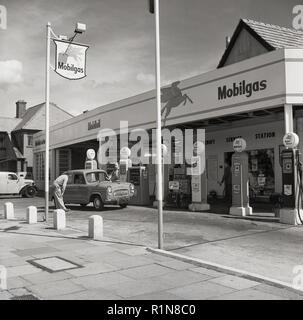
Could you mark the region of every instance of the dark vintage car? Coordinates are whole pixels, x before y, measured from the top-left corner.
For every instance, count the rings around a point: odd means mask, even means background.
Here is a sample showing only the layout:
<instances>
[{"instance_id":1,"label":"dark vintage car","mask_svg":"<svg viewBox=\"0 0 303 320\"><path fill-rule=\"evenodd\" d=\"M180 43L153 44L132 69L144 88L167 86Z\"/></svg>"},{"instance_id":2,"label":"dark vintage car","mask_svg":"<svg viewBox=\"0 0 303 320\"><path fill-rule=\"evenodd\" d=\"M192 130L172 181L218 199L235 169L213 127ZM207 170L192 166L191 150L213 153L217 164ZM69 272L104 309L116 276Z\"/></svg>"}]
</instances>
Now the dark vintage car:
<instances>
[{"instance_id":1,"label":"dark vintage car","mask_svg":"<svg viewBox=\"0 0 303 320\"><path fill-rule=\"evenodd\" d=\"M67 186L64 195L64 202L67 204L79 204L83 206L93 203L94 208L101 211L106 204L116 204L123 208L127 206L130 199L134 194L134 185L127 182L120 182L118 181L112 182L105 171L101 170L72 170L64 173L69 177ZM54 190L52 186L50 193L50 197L53 201L53 194Z\"/></svg>"}]
</instances>

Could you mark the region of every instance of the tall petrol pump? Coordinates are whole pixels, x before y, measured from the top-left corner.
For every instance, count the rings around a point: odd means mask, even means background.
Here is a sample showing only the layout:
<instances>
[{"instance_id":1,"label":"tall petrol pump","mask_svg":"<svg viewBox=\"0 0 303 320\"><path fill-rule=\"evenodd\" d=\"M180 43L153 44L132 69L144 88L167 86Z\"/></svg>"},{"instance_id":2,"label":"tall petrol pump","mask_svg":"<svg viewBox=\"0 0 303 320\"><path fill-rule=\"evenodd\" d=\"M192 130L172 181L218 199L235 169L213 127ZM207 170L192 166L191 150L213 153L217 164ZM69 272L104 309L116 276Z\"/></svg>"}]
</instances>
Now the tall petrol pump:
<instances>
[{"instance_id":1,"label":"tall petrol pump","mask_svg":"<svg viewBox=\"0 0 303 320\"><path fill-rule=\"evenodd\" d=\"M249 205L249 185L248 162L248 155L245 151L246 147L246 142L243 138L239 138L234 141L233 146L235 152L232 157L232 166L231 170L232 176L232 206L230 209L230 214L237 216L243 216L252 215L252 209Z\"/></svg>"},{"instance_id":2,"label":"tall petrol pump","mask_svg":"<svg viewBox=\"0 0 303 320\"><path fill-rule=\"evenodd\" d=\"M127 181L128 173L129 168L132 166L132 163L130 159L129 158L131 154L131 150L127 147L123 147L120 151L120 161L119 165L120 171L120 180L121 182L125 182Z\"/></svg>"},{"instance_id":3,"label":"tall petrol pump","mask_svg":"<svg viewBox=\"0 0 303 320\"><path fill-rule=\"evenodd\" d=\"M98 165L96 159L95 161L96 153L94 149L88 149L86 153L85 169L89 169L94 170L98 169Z\"/></svg>"},{"instance_id":4,"label":"tall petrol pump","mask_svg":"<svg viewBox=\"0 0 303 320\"><path fill-rule=\"evenodd\" d=\"M201 141L197 141L194 145L194 154L191 158L191 168L189 168L190 172L187 173L191 175L192 202L189 206L189 210L194 212L195 211L206 211L210 209L210 205L207 202L207 177L205 167L205 144Z\"/></svg>"},{"instance_id":5,"label":"tall petrol pump","mask_svg":"<svg viewBox=\"0 0 303 320\"><path fill-rule=\"evenodd\" d=\"M300 159L300 155L299 151L297 147L299 143L299 138L297 134L293 133L287 133L283 139L283 143L286 149L282 151L280 158L280 163L282 171L282 187L283 207L280 211L280 222L286 224L295 225L302 224L302 219L303 215L302 204L302 167Z\"/></svg>"}]
</instances>

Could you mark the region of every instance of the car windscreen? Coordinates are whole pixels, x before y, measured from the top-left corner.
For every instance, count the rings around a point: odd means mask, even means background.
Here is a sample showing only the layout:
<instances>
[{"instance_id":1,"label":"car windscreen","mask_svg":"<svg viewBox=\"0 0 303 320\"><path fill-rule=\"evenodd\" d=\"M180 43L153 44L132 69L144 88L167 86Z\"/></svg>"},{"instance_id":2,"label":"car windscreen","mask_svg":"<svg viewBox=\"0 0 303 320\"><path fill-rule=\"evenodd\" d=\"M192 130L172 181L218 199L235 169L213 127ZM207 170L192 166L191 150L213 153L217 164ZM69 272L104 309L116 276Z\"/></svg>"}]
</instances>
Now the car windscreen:
<instances>
[{"instance_id":1,"label":"car windscreen","mask_svg":"<svg viewBox=\"0 0 303 320\"><path fill-rule=\"evenodd\" d=\"M86 175L86 179L88 183L92 183L105 181L106 180L106 176L104 172L90 172L92 173L87 173Z\"/></svg>"}]
</instances>

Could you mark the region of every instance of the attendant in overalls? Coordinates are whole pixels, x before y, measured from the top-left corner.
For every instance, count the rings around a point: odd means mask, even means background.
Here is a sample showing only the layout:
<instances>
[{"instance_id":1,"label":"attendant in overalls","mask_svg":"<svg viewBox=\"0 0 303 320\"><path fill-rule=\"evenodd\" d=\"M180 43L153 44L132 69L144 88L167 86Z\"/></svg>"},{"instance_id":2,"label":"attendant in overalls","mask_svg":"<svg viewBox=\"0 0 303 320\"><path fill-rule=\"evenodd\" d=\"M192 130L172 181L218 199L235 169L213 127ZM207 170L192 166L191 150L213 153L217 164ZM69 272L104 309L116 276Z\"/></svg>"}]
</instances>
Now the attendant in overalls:
<instances>
[{"instance_id":1,"label":"attendant in overalls","mask_svg":"<svg viewBox=\"0 0 303 320\"><path fill-rule=\"evenodd\" d=\"M68 181L68 177L66 174L62 174L53 182L53 186L55 189L54 193L54 197L55 205L56 209L61 209L67 212L71 210L67 208L66 207L64 203L63 197L66 187Z\"/></svg>"}]
</instances>

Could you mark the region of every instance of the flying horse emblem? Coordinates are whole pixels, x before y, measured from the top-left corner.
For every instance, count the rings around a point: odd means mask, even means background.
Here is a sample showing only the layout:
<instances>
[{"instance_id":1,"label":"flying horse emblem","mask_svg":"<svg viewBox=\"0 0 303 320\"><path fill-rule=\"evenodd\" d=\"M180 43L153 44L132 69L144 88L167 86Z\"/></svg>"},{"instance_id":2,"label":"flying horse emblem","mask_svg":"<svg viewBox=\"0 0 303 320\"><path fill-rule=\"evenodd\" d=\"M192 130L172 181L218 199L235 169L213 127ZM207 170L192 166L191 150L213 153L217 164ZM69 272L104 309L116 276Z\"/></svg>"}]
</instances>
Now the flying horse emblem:
<instances>
[{"instance_id":1,"label":"flying horse emblem","mask_svg":"<svg viewBox=\"0 0 303 320\"><path fill-rule=\"evenodd\" d=\"M190 97L186 94L182 94L182 93L181 89L177 86L180 84L180 81L175 81L177 82L172 83L171 87L166 88L162 88L161 91L162 95L161 96L161 101L162 103L166 103L166 105L162 108L161 115L162 116L166 109L166 112L164 118L164 122L163 126L165 127L166 122L167 118L170 114L173 108L179 107L182 102L184 107L189 100L192 104L193 102Z\"/></svg>"}]
</instances>

